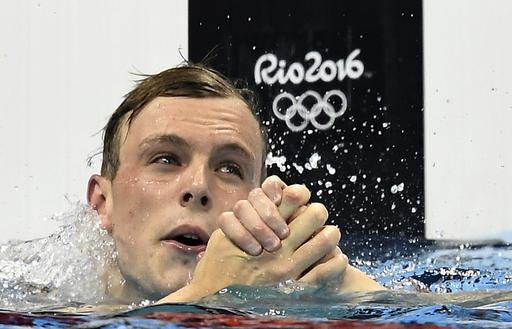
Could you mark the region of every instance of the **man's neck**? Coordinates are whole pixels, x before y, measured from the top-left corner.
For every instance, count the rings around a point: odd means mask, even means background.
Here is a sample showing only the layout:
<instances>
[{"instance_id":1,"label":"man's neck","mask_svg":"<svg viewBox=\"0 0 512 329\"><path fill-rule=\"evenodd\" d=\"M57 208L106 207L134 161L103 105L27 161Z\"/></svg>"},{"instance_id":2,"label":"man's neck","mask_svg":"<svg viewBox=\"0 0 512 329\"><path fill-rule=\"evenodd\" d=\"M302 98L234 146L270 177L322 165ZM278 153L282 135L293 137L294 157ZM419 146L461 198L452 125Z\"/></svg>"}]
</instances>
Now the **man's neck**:
<instances>
[{"instance_id":1,"label":"man's neck","mask_svg":"<svg viewBox=\"0 0 512 329\"><path fill-rule=\"evenodd\" d=\"M116 263L110 263L106 264L103 279L105 283L105 292L107 296L108 296L117 302L127 304L136 303L140 302L145 299L145 294L135 285L129 280L125 279Z\"/></svg>"}]
</instances>

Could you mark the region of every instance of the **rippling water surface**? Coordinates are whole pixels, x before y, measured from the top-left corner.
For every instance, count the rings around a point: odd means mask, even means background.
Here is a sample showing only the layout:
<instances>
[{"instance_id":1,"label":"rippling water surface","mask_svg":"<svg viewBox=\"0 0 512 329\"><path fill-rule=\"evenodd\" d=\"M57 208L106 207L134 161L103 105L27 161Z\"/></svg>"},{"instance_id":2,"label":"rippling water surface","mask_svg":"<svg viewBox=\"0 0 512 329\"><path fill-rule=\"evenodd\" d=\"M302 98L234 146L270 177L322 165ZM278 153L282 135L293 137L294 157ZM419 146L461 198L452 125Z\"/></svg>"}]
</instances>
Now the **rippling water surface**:
<instances>
[{"instance_id":1,"label":"rippling water surface","mask_svg":"<svg viewBox=\"0 0 512 329\"><path fill-rule=\"evenodd\" d=\"M463 244L436 244L426 241L378 237L346 237L341 246L353 264L387 287L388 291L365 294L348 294L332 297L292 283L284 283L278 287L254 288L240 286L230 287L202 300L199 306L187 305L148 306L149 302L119 309L76 314L60 317L54 314L54 310L69 306L76 307L86 304L106 304L110 301L103 293L101 281L103 262L114 260L113 244L109 237L97 227L97 217L83 205L76 205L74 210L56 217L63 225L60 230L48 238L24 242L11 242L0 247L0 309L0 325L18 325L41 327L163 327L221 327L236 324L240 327L268 327L269 319L282 322L272 323L273 327L316 327L340 327L333 320L355 320L374 325L388 324L405 325L421 324L463 328L512 328L512 246L508 244L477 245ZM238 322L219 322L219 314L236 317ZM183 312L194 313L196 317L179 318ZM213 315L218 322L204 320L204 315ZM153 317L155 311L164 311L167 316Z\"/></svg>"}]
</instances>

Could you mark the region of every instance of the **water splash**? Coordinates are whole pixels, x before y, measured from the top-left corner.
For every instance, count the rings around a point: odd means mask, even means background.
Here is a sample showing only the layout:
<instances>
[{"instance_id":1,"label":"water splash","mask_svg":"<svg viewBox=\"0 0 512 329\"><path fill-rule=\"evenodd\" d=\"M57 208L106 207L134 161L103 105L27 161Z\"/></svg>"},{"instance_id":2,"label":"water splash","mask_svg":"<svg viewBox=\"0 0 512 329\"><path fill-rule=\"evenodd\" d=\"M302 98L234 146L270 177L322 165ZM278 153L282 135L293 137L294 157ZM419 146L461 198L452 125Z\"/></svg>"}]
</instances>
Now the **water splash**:
<instances>
[{"instance_id":1,"label":"water splash","mask_svg":"<svg viewBox=\"0 0 512 329\"><path fill-rule=\"evenodd\" d=\"M51 217L62 224L58 230L48 237L29 241L12 241L0 247L0 308L19 310L30 308L36 305L40 307L54 305L61 305L76 302L95 304L107 302L102 278L105 261L112 261L115 256L113 241L107 233L99 228L99 221L96 213L87 206L80 203L75 203L70 211Z\"/></svg>"}]
</instances>

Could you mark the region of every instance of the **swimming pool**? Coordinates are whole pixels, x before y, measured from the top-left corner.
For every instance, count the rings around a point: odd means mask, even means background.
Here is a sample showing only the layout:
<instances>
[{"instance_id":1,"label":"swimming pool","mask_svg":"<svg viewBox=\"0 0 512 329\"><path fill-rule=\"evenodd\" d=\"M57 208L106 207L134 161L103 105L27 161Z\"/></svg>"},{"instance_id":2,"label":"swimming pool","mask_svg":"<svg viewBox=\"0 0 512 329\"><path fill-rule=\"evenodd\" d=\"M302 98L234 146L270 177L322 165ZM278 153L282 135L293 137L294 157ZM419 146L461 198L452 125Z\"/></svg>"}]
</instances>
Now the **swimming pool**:
<instances>
[{"instance_id":1,"label":"swimming pool","mask_svg":"<svg viewBox=\"0 0 512 329\"><path fill-rule=\"evenodd\" d=\"M100 285L102 262L112 258L113 247L111 240L95 226L94 215L85 205L78 204L69 212L55 217L64 224L57 233L48 238L24 242L13 242L0 247L0 295L0 326L116 328L143 327L148 328L223 327L266 328L270 327L307 328L396 327L416 325L441 326L461 328L512 328L512 246L508 244L439 244L418 239L403 239L380 237L354 236L343 238L341 247L348 255L352 263L389 288L388 291L360 294L348 294L332 297L318 294L306 287L287 282L277 287L255 288L240 286L230 287L204 299L197 305L176 304L152 307L149 302L114 310L72 313L54 313L64 307L78 307L84 304L105 304L109 302Z\"/></svg>"}]
</instances>

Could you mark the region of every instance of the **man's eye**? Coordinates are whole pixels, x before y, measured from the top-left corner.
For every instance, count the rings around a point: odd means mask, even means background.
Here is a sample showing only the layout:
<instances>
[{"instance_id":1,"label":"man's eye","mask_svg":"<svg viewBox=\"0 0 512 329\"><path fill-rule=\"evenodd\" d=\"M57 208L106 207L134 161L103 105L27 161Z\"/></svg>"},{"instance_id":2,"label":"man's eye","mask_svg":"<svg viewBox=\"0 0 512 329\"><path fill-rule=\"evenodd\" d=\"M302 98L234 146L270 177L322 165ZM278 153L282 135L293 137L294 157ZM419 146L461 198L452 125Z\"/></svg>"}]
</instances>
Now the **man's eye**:
<instances>
[{"instance_id":1,"label":"man's eye","mask_svg":"<svg viewBox=\"0 0 512 329\"><path fill-rule=\"evenodd\" d=\"M241 169L237 164L231 163L226 163L228 164L223 164L219 167L218 171L222 173L233 175L235 175L241 178L243 178L242 170Z\"/></svg>"},{"instance_id":2,"label":"man's eye","mask_svg":"<svg viewBox=\"0 0 512 329\"><path fill-rule=\"evenodd\" d=\"M155 157L152 162L153 163L169 165L176 165L178 164L178 160L174 156L170 155L162 155Z\"/></svg>"}]
</instances>

